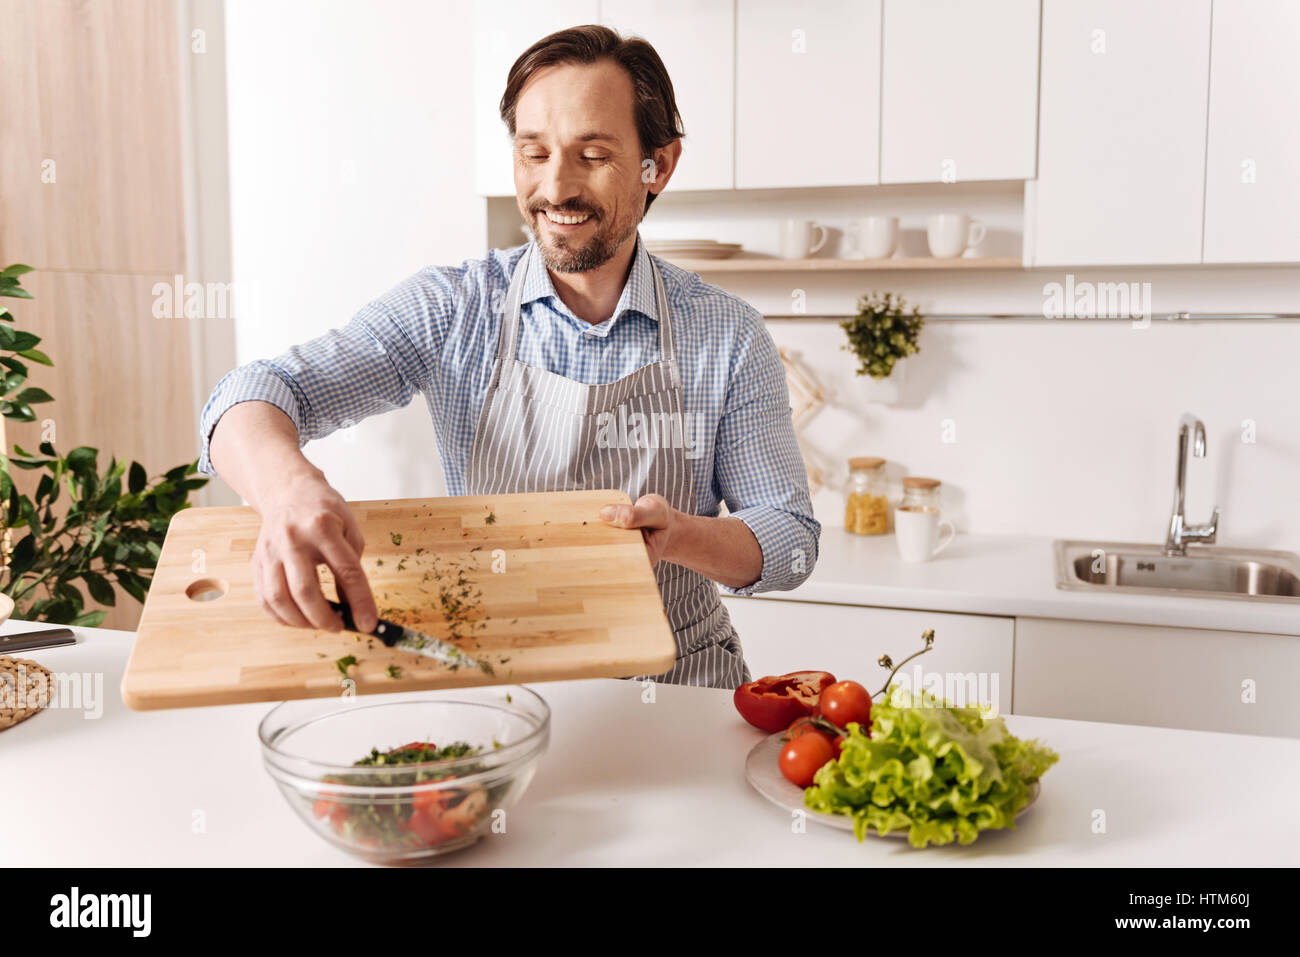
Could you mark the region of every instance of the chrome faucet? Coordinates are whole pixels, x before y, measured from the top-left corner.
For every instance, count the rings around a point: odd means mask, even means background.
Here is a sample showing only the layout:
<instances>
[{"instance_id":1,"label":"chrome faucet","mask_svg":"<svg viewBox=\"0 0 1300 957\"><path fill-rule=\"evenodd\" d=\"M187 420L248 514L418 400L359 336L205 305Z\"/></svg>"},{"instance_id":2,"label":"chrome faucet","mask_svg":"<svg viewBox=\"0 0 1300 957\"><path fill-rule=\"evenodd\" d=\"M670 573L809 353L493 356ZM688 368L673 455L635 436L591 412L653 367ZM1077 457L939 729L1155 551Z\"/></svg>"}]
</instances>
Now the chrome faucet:
<instances>
[{"instance_id":1,"label":"chrome faucet","mask_svg":"<svg viewBox=\"0 0 1300 957\"><path fill-rule=\"evenodd\" d=\"M1204 424L1191 413L1184 413L1179 422L1177 469L1174 502L1165 549L1166 556L1185 556L1188 542L1207 544L1215 543L1220 514L1219 508L1215 505L1209 524L1199 526L1185 524L1184 505L1189 436L1192 440L1192 454L1197 457L1205 457L1206 442Z\"/></svg>"}]
</instances>

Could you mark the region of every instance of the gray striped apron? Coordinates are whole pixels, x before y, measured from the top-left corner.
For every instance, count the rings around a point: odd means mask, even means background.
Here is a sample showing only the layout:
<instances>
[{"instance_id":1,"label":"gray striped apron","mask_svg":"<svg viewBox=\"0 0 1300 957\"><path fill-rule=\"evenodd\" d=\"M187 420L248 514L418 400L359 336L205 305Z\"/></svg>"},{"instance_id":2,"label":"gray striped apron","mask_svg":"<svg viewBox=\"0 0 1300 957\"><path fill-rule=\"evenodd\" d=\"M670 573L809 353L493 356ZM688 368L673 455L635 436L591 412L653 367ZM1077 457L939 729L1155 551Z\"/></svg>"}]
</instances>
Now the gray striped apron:
<instances>
[{"instance_id":1,"label":"gray striped apron","mask_svg":"<svg viewBox=\"0 0 1300 957\"><path fill-rule=\"evenodd\" d=\"M604 488L622 488L634 501L644 494L660 493L673 508L692 514L696 509L691 462L674 428L667 440L645 442L649 447L611 447L609 424L639 411L647 417L642 422L678 422L684 428L681 378L676 359L669 303L658 268L651 259L658 318L659 360L613 383L588 385L516 359L521 327L521 287L536 246L531 242L512 273L493 369L474 434L467 471L467 494L475 495ZM692 570L661 560L655 568L656 580L677 647L677 659L670 671L651 677L661 682L733 689L750 678L739 640L713 581Z\"/></svg>"}]
</instances>

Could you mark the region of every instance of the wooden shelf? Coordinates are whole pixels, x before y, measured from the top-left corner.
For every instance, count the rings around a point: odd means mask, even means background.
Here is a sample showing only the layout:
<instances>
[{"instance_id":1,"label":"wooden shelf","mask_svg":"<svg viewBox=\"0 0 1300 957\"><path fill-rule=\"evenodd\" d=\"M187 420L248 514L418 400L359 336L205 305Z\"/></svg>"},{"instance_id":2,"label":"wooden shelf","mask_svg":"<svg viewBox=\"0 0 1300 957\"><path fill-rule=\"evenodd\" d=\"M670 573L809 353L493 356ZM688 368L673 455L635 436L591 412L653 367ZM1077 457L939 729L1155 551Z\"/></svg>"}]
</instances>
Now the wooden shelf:
<instances>
[{"instance_id":1,"label":"wooden shelf","mask_svg":"<svg viewBox=\"0 0 1300 957\"><path fill-rule=\"evenodd\" d=\"M720 260L661 257L681 268L700 273L713 272L841 272L931 270L1006 270L1023 268L1022 259L1015 257L997 257L941 259L928 257L873 259L820 259L788 260L775 257L738 257Z\"/></svg>"}]
</instances>

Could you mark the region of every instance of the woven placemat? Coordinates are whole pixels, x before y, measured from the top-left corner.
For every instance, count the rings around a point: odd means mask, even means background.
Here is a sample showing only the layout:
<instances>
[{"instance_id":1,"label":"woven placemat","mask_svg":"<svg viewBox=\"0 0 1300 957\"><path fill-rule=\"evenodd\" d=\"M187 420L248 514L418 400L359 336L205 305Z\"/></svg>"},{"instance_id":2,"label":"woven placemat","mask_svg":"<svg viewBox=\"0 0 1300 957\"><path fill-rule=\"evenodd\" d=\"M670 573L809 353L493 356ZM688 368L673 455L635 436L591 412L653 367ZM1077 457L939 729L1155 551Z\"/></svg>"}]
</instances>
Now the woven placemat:
<instances>
[{"instance_id":1,"label":"woven placemat","mask_svg":"<svg viewBox=\"0 0 1300 957\"><path fill-rule=\"evenodd\" d=\"M41 710L48 704L52 688L50 672L33 661L0 656L0 731L13 726Z\"/></svg>"}]
</instances>

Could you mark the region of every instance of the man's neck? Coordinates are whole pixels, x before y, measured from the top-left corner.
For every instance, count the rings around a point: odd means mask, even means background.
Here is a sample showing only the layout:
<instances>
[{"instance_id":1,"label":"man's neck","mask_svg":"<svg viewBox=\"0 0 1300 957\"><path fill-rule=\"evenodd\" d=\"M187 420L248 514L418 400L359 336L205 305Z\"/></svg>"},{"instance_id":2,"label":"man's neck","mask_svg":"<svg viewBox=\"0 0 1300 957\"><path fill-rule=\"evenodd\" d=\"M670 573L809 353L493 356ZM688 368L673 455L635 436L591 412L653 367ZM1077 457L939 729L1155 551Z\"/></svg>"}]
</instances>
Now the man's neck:
<instances>
[{"instance_id":1,"label":"man's neck","mask_svg":"<svg viewBox=\"0 0 1300 957\"><path fill-rule=\"evenodd\" d=\"M577 317L593 325L609 320L617 305L630 272L637 239L635 232L607 263L593 270L574 273L559 273L548 270L550 278L558 296Z\"/></svg>"}]
</instances>

